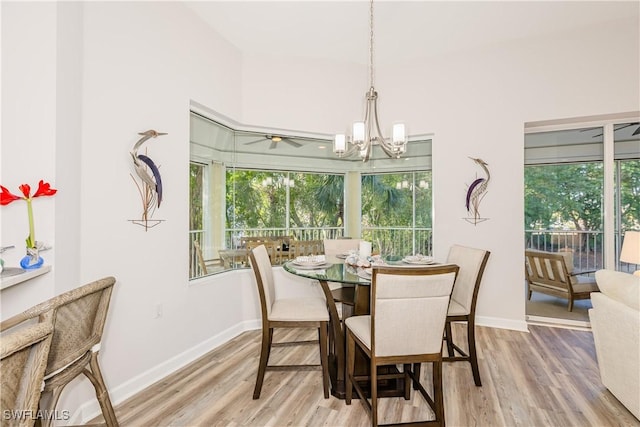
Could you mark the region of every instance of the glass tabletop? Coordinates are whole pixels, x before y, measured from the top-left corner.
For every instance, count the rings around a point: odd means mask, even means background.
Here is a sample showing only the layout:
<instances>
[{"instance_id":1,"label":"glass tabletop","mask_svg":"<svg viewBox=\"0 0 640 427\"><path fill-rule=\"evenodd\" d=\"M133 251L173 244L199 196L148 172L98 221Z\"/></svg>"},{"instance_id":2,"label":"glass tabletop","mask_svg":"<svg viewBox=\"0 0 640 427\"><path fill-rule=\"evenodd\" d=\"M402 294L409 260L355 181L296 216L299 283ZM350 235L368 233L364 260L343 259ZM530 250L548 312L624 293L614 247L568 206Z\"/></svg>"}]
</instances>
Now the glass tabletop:
<instances>
[{"instance_id":1,"label":"glass tabletop","mask_svg":"<svg viewBox=\"0 0 640 427\"><path fill-rule=\"evenodd\" d=\"M347 265L339 259L334 262L327 262L326 266L317 269L299 268L290 261L283 264L284 270L298 276L312 279L351 284L369 285L371 281L371 275L365 273L363 269Z\"/></svg>"}]
</instances>

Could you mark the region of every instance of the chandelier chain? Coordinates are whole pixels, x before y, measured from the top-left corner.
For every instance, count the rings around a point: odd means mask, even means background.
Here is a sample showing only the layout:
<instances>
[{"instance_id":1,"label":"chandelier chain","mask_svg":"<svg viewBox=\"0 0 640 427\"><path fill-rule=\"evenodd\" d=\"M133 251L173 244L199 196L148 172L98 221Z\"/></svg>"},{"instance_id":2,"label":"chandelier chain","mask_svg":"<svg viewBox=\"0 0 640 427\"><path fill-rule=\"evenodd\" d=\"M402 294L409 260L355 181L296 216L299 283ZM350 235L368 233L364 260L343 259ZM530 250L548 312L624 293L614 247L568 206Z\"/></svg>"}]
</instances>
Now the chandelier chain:
<instances>
[{"instance_id":1,"label":"chandelier chain","mask_svg":"<svg viewBox=\"0 0 640 427\"><path fill-rule=\"evenodd\" d=\"M373 47L374 43L374 25L373 4L373 0L370 0L370 23L369 58L369 63L370 83L370 87L373 88L374 86L374 65L373 67L374 59L374 51Z\"/></svg>"}]
</instances>

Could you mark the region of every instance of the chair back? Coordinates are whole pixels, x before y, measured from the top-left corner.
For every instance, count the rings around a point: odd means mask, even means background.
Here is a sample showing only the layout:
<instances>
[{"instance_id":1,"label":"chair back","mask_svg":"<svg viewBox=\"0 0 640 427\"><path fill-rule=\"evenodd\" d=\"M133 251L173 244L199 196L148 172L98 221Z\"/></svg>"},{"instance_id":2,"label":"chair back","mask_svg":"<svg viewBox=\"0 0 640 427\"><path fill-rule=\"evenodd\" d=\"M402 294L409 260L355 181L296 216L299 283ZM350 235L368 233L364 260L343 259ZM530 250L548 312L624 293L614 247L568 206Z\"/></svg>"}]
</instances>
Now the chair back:
<instances>
[{"instance_id":1,"label":"chair back","mask_svg":"<svg viewBox=\"0 0 640 427\"><path fill-rule=\"evenodd\" d=\"M194 241L193 243L197 260L198 264L204 275L208 275L208 272L204 259L201 247L198 241Z\"/></svg>"},{"instance_id":2,"label":"chair back","mask_svg":"<svg viewBox=\"0 0 640 427\"><path fill-rule=\"evenodd\" d=\"M525 250L525 271L526 277L529 283L556 289L563 291L570 292L571 288L570 284L577 283L577 279L571 276L573 269L573 254L570 252L550 252L534 250Z\"/></svg>"},{"instance_id":3,"label":"chair back","mask_svg":"<svg viewBox=\"0 0 640 427\"><path fill-rule=\"evenodd\" d=\"M49 354L45 377L57 372L80 358L101 342L102 336L115 279L111 277L106 277L57 296L28 310L0 323L0 330L5 330L25 321L50 313L54 327L53 336Z\"/></svg>"},{"instance_id":4,"label":"chair back","mask_svg":"<svg viewBox=\"0 0 640 427\"><path fill-rule=\"evenodd\" d=\"M30 426L34 425L44 375L51 342L53 327L49 321L26 326L2 337L0 344L0 409L7 424L13 426ZM16 413L16 418L9 420L6 416ZM33 413L33 417L28 415Z\"/></svg>"},{"instance_id":5,"label":"chair back","mask_svg":"<svg viewBox=\"0 0 640 427\"><path fill-rule=\"evenodd\" d=\"M324 253L323 244L323 240L291 240L289 246L289 258L294 259L299 256L303 256L320 255Z\"/></svg>"},{"instance_id":6,"label":"chair back","mask_svg":"<svg viewBox=\"0 0 640 427\"><path fill-rule=\"evenodd\" d=\"M250 252L259 246L263 246L266 250L271 265L276 265L280 263L280 257L279 248L282 244L276 241L268 240L270 241L248 241L246 244L246 249Z\"/></svg>"},{"instance_id":7,"label":"chair back","mask_svg":"<svg viewBox=\"0 0 640 427\"><path fill-rule=\"evenodd\" d=\"M336 256L344 253L351 250L358 250L361 239L325 239L323 242L325 255L330 256Z\"/></svg>"},{"instance_id":8,"label":"chair back","mask_svg":"<svg viewBox=\"0 0 640 427\"><path fill-rule=\"evenodd\" d=\"M372 331L372 350L377 357L441 353L442 338L451 292L459 268L455 265L444 265L427 268L394 268L374 267L372 277L371 301Z\"/></svg>"},{"instance_id":9,"label":"chair back","mask_svg":"<svg viewBox=\"0 0 640 427\"><path fill-rule=\"evenodd\" d=\"M249 256L250 264L255 276L261 305L261 309L263 321L269 318L272 306L275 299L275 287L272 267L267 250L264 245L260 245L251 250Z\"/></svg>"},{"instance_id":10,"label":"chair back","mask_svg":"<svg viewBox=\"0 0 640 427\"><path fill-rule=\"evenodd\" d=\"M490 251L458 245L453 245L450 249L447 259L447 263L459 265L460 269L452 292L451 299L464 308L464 314L467 315L475 311L475 307L478 293L483 274L490 254Z\"/></svg>"}]
</instances>

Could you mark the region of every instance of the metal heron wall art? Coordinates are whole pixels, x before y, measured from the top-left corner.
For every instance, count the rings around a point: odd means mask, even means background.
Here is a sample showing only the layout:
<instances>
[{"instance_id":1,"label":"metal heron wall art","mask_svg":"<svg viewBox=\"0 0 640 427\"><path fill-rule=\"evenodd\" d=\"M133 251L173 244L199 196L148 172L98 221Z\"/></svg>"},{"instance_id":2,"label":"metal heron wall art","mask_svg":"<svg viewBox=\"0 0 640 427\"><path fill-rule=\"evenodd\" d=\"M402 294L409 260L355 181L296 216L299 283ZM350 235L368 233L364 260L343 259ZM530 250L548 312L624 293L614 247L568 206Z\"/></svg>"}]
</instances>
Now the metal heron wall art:
<instances>
[{"instance_id":1,"label":"metal heron wall art","mask_svg":"<svg viewBox=\"0 0 640 427\"><path fill-rule=\"evenodd\" d=\"M466 195L465 206L469 215L465 220L475 225L480 222L486 221L489 218L484 218L480 216L479 207L480 203L486 194L490 178L490 173L487 167L489 165L480 158L470 158L481 167L485 173L485 177L477 177L468 187Z\"/></svg>"},{"instance_id":2,"label":"metal heron wall art","mask_svg":"<svg viewBox=\"0 0 640 427\"><path fill-rule=\"evenodd\" d=\"M139 220L130 220L135 224L143 226L146 230L158 224L164 220L156 220L152 219L155 209L160 207L163 196L163 191L162 182L159 169L152 159L145 154L138 154L138 151L144 142L151 138L155 138L162 135L166 135L166 133L160 133L154 130L148 130L138 134L143 136L136 142L130 154L132 158L135 174L140 178L140 182L131 174L140 194L142 203L142 218Z\"/></svg>"}]
</instances>

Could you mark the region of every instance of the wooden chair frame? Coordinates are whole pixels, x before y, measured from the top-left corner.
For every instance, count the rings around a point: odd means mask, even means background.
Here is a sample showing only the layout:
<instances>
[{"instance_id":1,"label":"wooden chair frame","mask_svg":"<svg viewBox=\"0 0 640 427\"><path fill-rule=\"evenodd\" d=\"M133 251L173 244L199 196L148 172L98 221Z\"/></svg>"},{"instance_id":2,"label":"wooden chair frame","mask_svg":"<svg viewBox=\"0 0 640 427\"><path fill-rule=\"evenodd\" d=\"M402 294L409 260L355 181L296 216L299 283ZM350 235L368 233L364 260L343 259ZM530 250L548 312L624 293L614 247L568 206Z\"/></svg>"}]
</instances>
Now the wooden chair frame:
<instances>
[{"instance_id":1,"label":"wooden chair frame","mask_svg":"<svg viewBox=\"0 0 640 427\"><path fill-rule=\"evenodd\" d=\"M250 264L255 275L260 300L262 325L262 338L259 365L256 382L253 395L253 399L259 399L261 392L263 382L266 371L300 370L305 371L321 369L323 380L323 390L325 399L329 397L328 345L328 321L273 321L268 319L267 302L264 287L265 285L259 272L259 268L253 250L249 254ZM276 346L307 345L310 344L318 344L320 352L320 364L272 365L268 364L271 348ZM273 343L273 333L275 328L311 328L309 327L318 328L318 340L298 341Z\"/></svg>"},{"instance_id":2,"label":"wooden chair frame","mask_svg":"<svg viewBox=\"0 0 640 427\"><path fill-rule=\"evenodd\" d=\"M475 279L471 304L470 313L466 315L448 315L446 321L444 339L447 345L447 356L442 359L446 362L457 362L461 361L470 363L474 380L476 386L482 386L481 381L477 357L477 353L475 335L475 321L476 305L480 286L486 265L491 254L486 250ZM453 341L451 322L466 322L467 328L467 345L469 350L468 354L457 345ZM459 356L454 355L457 351Z\"/></svg>"},{"instance_id":3,"label":"wooden chair frame","mask_svg":"<svg viewBox=\"0 0 640 427\"><path fill-rule=\"evenodd\" d=\"M427 268L395 268L375 267L373 270L371 288L371 346L370 350L347 326L347 372L345 386L346 392L345 401L347 405L351 404L354 388L363 405L371 417L372 426L378 426L378 392L377 388L378 380L383 380L400 378L404 379L404 398L409 401L411 384L418 390L435 414L435 420L387 425L404 425L445 426L445 415L442 382L442 352L426 354L381 357L376 355L375 330L376 301L377 275L382 274L407 275L411 276L429 274L444 274L453 272L457 275L459 269L458 265L443 265ZM420 370L414 368L425 362L430 362L433 366L433 398L420 382ZM356 345L362 349L370 361L369 376L354 376ZM378 366L395 365L403 365L403 371L398 373L378 374ZM366 394L359 383L369 379L371 403L367 398ZM414 369L410 369L413 363Z\"/></svg>"},{"instance_id":4,"label":"wooden chair frame","mask_svg":"<svg viewBox=\"0 0 640 427\"><path fill-rule=\"evenodd\" d=\"M3 336L0 345L0 395L3 425L14 427L29 427L34 425L41 393L41 389L52 339L53 327L49 318L47 321L27 326Z\"/></svg>"}]
</instances>

